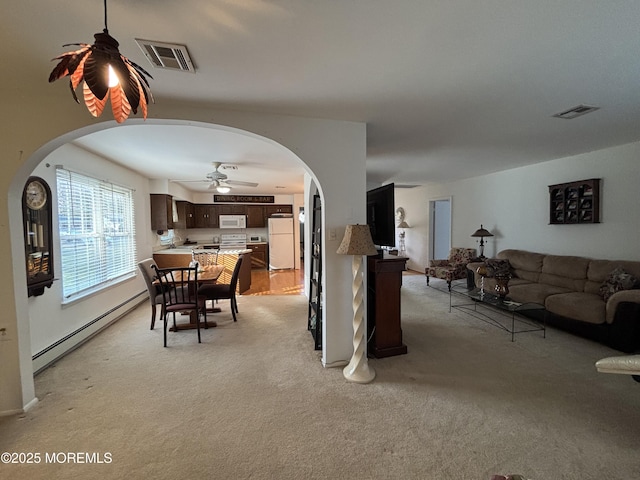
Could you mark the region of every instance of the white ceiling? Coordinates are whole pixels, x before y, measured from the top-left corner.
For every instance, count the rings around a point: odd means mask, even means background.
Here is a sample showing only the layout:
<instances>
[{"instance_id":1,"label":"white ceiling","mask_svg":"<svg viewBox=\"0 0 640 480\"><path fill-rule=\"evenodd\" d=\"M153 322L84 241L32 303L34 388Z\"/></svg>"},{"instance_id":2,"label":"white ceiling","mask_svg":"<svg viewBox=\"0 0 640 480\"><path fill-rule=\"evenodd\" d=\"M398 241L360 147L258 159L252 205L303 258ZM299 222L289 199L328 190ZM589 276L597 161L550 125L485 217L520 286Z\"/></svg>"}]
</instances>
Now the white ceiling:
<instances>
[{"instance_id":1,"label":"white ceiling","mask_svg":"<svg viewBox=\"0 0 640 480\"><path fill-rule=\"evenodd\" d=\"M108 0L108 28L120 44L120 51L154 75L150 85L157 102L183 100L225 108L367 122L368 182L414 184L465 178L640 140L640 2L631 0L298 0ZM69 95L69 108L75 108L65 80L50 85L45 81L54 65L50 59L69 49L61 45L73 42L93 42L93 35L104 27L102 0L13 1L2 0L0 53L4 64L0 87L28 97L38 94ZM184 162L194 163L192 171L209 172L213 160L240 166L229 178L267 183L270 172L277 172L273 182L289 181L278 172L291 170L299 183L302 170L279 156L268 143L244 143L249 137L205 135L198 131L169 134L163 129L147 128L143 134L128 126L81 140L82 145L155 178L160 174L173 179L184 178ZM197 69L195 74L153 69L138 47L133 38L186 44ZM596 112L571 120L552 118L553 114L583 103L601 107ZM256 181L256 171L263 163L269 165ZM153 175L146 171L152 154Z\"/></svg>"}]
</instances>

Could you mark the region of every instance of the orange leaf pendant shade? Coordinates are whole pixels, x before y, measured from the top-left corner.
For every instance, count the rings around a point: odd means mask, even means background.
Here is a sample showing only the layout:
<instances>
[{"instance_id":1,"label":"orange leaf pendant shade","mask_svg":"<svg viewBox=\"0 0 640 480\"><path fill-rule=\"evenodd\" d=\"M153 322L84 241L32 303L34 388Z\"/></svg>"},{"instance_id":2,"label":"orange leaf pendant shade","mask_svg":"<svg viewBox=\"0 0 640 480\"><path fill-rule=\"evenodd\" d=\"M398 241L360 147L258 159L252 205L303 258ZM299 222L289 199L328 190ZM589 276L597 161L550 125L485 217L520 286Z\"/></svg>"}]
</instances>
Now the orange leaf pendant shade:
<instances>
[{"instance_id":1,"label":"orange leaf pendant shade","mask_svg":"<svg viewBox=\"0 0 640 480\"><path fill-rule=\"evenodd\" d=\"M147 118L147 106L149 101L154 102L145 75L152 78L150 74L141 67L120 54L118 49L119 44L104 28L103 32L94 34L95 43L91 45L81 43L63 45L67 46L74 45L81 47L77 50L65 53L53 59L60 60L49 76L49 83L66 76L70 76L70 88L74 99L79 103L76 93L76 89L83 80L83 98L90 113L95 117L99 117L102 113L109 98L111 99L111 105L114 118L119 124L125 121L132 111L136 115L139 108L142 112L143 118Z\"/></svg>"}]
</instances>

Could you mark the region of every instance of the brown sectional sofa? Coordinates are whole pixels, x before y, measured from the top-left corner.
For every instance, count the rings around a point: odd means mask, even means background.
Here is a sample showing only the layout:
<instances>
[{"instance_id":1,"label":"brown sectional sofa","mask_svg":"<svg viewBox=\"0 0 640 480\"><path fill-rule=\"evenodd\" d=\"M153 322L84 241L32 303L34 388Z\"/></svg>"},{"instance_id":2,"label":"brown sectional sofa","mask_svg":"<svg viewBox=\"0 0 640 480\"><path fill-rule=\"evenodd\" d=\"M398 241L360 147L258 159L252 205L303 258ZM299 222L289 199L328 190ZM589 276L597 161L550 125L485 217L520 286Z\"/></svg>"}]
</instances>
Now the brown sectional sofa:
<instances>
[{"instance_id":1,"label":"brown sectional sofa","mask_svg":"<svg viewBox=\"0 0 640 480\"><path fill-rule=\"evenodd\" d=\"M621 268L636 279L640 279L640 262L630 261L600 260L574 256L549 255L513 249L507 249L498 253L496 259L507 260L511 276L509 283L509 298L517 302L534 302L546 306L548 323L601 342L615 349L630 353L640 351L640 287L637 283L634 288L613 293L606 301L601 293L601 287L609 278L611 273L617 268ZM476 262L467 264L476 286L480 287L481 277L475 270L485 262ZM484 289L491 292L495 285L495 278L484 277ZM490 258L487 262L492 263Z\"/></svg>"}]
</instances>

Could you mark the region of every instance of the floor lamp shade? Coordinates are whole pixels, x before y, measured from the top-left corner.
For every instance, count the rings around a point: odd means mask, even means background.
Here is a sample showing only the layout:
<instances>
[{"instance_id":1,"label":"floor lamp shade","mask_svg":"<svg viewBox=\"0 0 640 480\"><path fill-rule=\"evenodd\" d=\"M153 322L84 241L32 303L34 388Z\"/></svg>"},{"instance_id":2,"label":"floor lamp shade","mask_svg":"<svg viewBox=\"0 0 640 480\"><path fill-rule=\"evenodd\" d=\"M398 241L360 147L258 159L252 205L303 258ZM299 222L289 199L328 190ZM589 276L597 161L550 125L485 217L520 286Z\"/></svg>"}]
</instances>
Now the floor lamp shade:
<instances>
[{"instance_id":1,"label":"floor lamp shade","mask_svg":"<svg viewBox=\"0 0 640 480\"><path fill-rule=\"evenodd\" d=\"M338 254L349 255L374 255L378 253L371 236L369 226L356 224L357 225L347 225L345 231L344 237L337 251Z\"/></svg>"},{"instance_id":2,"label":"floor lamp shade","mask_svg":"<svg viewBox=\"0 0 640 480\"><path fill-rule=\"evenodd\" d=\"M353 305L353 343L354 351L350 362L342 371L347 380L358 383L370 383L375 377L375 371L368 364L366 348L364 313L364 304L363 263L362 259L364 255L373 255L378 253L372 240L368 225L347 225L344 237L337 251L338 254L353 255L352 266L353 281L352 285Z\"/></svg>"}]
</instances>

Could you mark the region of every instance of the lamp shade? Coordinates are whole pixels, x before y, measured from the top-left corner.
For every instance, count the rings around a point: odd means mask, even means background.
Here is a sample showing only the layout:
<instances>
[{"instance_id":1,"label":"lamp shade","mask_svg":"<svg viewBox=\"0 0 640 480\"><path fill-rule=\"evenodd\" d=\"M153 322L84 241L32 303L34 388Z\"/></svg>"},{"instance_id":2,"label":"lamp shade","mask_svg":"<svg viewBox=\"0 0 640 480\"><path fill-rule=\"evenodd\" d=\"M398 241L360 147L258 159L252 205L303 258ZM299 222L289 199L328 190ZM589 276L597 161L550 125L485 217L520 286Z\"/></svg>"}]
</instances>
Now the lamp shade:
<instances>
[{"instance_id":1,"label":"lamp shade","mask_svg":"<svg viewBox=\"0 0 640 480\"><path fill-rule=\"evenodd\" d=\"M336 253L344 255L374 255L378 253L376 248L372 240L370 230L368 225L347 225L343 239Z\"/></svg>"},{"instance_id":2,"label":"lamp shade","mask_svg":"<svg viewBox=\"0 0 640 480\"><path fill-rule=\"evenodd\" d=\"M398 224L397 228L410 228L410 227L407 223L407 222L403 220L400 224Z\"/></svg>"},{"instance_id":3,"label":"lamp shade","mask_svg":"<svg viewBox=\"0 0 640 480\"><path fill-rule=\"evenodd\" d=\"M493 235L492 233L487 230L483 228L482 224L481 223L481 227L472 234L471 237L492 237Z\"/></svg>"}]
</instances>

